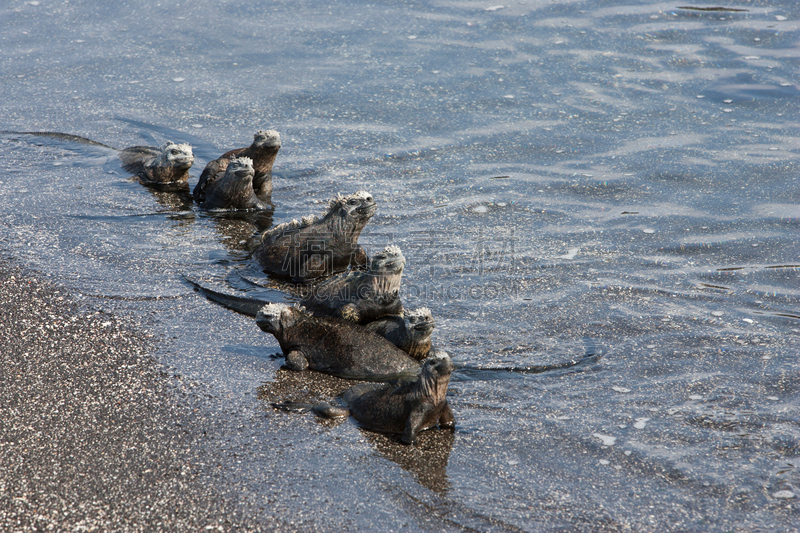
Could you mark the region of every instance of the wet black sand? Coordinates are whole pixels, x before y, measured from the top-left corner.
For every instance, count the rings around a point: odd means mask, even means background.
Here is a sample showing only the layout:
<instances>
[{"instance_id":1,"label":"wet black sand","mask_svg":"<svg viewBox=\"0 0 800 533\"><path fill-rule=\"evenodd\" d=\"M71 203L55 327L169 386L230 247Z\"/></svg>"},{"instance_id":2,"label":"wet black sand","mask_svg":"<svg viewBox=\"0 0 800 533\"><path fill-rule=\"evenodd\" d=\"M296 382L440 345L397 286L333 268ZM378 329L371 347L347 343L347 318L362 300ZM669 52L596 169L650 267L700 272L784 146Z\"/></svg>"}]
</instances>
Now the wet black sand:
<instances>
[{"instance_id":1,"label":"wet black sand","mask_svg":"<svg viewBox=\"0 0 800 533\"><path fill-rule=\"evenodd\" d=\"M278 522L253 524L254 514L220 478L221 467L201 444L214 431L212 423L204 423L202 400L182 379L163 368L149 355L156 341L134 322L80 306L62 289L21 268L6 258L0 258L0 413L0 531L99 531L128 530L195 531L284 529Z\"/></svg>"}]
</instances>

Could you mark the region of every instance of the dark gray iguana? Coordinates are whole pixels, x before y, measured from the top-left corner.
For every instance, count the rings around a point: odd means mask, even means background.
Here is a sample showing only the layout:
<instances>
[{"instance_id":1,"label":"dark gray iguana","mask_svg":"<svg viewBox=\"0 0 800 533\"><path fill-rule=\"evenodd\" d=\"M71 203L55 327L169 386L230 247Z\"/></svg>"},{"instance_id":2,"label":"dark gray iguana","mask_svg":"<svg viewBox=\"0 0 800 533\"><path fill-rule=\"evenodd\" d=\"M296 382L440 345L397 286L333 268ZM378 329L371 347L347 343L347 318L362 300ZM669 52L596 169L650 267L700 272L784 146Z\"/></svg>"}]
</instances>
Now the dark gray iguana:
<instances>
[{"instance_id":1,"label":"dark gray iguana","mask_svg":"<svg viewBox=\"0 0 800 533\"><path fill-rule=\"evenodd\" d=\"M402 315L387 315L379 319L364 325L366 329L384 337L390 342L410 355L413 359L420 360L425 358L430 350L432 334L435 327L435 322L428 308L423 307L413 310L403 310ZM187 281L193 285L195 289L209 299L237 312L254 318L262 307L271 303L287 303L285 302L272 302L259 298L247 297L224 293L210 288L196 281L186 277Z\"/></svg>"},{"instance_id":2,"label":"dark gray iguana","mask_svg":"<svg viewBox=\"0 0 800 533\"><path fill-rule=\"evenodd\" d=\"M339 274L328 279L313 287L309 294L300 303L316 315L336 316L354 322L364 324L388 315L402 314L403 308L399 295L404 267L406 261L399 247L392 245L373 255L370 261L368 270L358 270Z\"/></svg>"},{"instance_id":3,"label":"dark gray iguana","mask_svg":"<svg viewBox=\"0 0 800 533\"><path fill-rule=\"evenodd\" d=\"M339 418L351 415L365 428L382 433L399 434L401 442L408 445L413 444L419 432L437 426L451 430L455 425L455 418L446 398L446 394L450 377L454 367L450 358L444 351L437 351L422 361L419 375L414 379L408 378L381 384L371 383L363 383L350 388L342 396L347 408L339 407L324 403L314 405L289 402L272 404L279 409L296 411L313 409L316 413L329 418Z\"/></svg>"},{"instance_id":4,"label":"dark gray iguana","mask_svg":"<svg viewBox=\"0 0 800 533\"><path fill-rule=\"evenodd\" d=\"M285 357L286 365L293 370L311 369L345 378L356 379L383 380L405 375L413 376L419 373L420 363L384 338L354 323L331 317L316 317L307 312L304 308L280 303L266 305L260 309L256 317L256 323L264 331L273 335L278 341Z\"/></svg>"},{"instance_id":5,"label":"dark gray iguana","mask_svg":"<svg viewBox=\"0 0 800 533\"><path fill-rule=\"evenodd\" d=\"M347 196L338 196L330 201L328 210L320 216L311 216L278 225L263 233L261 245L254 251L253 256L264 271L299 282L305 282L345 271L351 267L361 267L367 264L367 254L357 242L363 228L376 211L376 204L371 194L363 190Z\"/></svg>"},{"instance_id":6,"label":"dark gray iguana","mask_svg":"<svg viewBox=\"0 0 800 533\"><path fill-rule=\"evenodd\" d=\"M391 343L407 353L415 360L423 359L430 352L436 350L431 344L432 333L435 326L435 322L428 308L420 308L412 311L403 311L403 315L389 315L361 326L352 322L352 326L382 335ZM580 357L561 363L537 365L494 367L482 367L457 364L456 371L470 376L474 379L489 379L500 378L507 373L539 373L588 367L600 360L603 354L598 352L591 339L587 339L587 348L585 353ZM261 299L228 294L210 288L185 276L188 282L199 292L211 300L240 313L255 317L260 309L271 302ZM290 305L285 302L281 305ZM303 310L308 315L308 310Z\"/></svg>"},{"instance_id":7,"label":"dark gray iguana","mask_svg":"<svg viewBox=\"0 0 800 533\"><path fill-rule=\"evenodd\" d=\"M281 146L281 140L279 132L272 130L260 130L255 133L253 142L249 147L230 150L215 160L208 162L200 176L198 182L193 191L193 195L197 204L206 201L206 190L208 183L213 177L224 173L230 161L238 157L250 157L254 171L253 186L255 193L262 202L270 203L273 188L272 179L272 169L279 150Z\"/></svg>"},{"instance_id":8,"label":"dark gray iguana","mask_svg":"<svg viewBox=\"0 0 800 533\"><path fill-rule=\"evenodd\" d=\"M254 171L251 158L243 157L233 157L228 163L225 169L208 178L205 190L204 199L199 205L205 209L228 210L260 210L268 208L265 204L259 200L253 189L253 181Z\"/></svg>"},{"instance_id":9,"label":"dark gray iguana","mask_svg":"<svg viewBox=\"0 0 800 533\"><path fill-rule=\"evenodd\" d=\"M51 138L63 141L80 143L89 146L101 147L117 153L123 169L135 176L144 184L157 185L182 184L188 181L188 172L194 161L192 147L186 143L179 144L168 141L160 147L148 146L133 146L120 150L96 141L80 136L58 132L24 132L2 131L1 133L8 134L27 135Z\"/></svg>"},{"instance_id":10,"label":"dark gray iguana","mask_svg":"<svg viewBox=\"0 0 800 533\"><path fill-rule=\"evenodd\" d=\"M186 143L177 144L169 141L159 148L148 146L137 146L125 148L118 153L123 169L139 178L144 184L169 184L186 183L189 177L188 173L194 161L192 147Z\"/></svg>"}]
</instances>

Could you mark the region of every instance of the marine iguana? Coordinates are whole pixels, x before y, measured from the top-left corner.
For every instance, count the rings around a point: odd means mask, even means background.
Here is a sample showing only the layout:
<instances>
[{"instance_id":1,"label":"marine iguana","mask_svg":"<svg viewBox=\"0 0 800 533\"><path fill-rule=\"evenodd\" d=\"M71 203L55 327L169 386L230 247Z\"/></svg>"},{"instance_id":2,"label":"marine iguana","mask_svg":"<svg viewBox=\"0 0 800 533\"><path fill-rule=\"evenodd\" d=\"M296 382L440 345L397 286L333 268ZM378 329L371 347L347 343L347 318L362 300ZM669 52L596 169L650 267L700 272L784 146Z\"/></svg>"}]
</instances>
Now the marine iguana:
<instances>
[{"instance_id":1,"label":"marine iguana","mask_svg":"<svg viewBox=\"0 0 800 533\"><path fill-rule=\"evenodd\" d=\"M338 196L330 201L328 210L320 216L309 216L273 227L263 233L261 245L254 251L253 256L264 271L299 282L305 282L346 270L350 267L360 267L367 263L367 254L357 242L359 235L376 210L376 204L371 194L363 190L347 196Z\"/></svg>"},{"instance_id":2,"label":"marine iguana","mask_svg":"<svg viewBox=\"0 0 800 533\"><path fill-rule=\"evenodd\" d=\"M188 172L194 161L192 147L186 143L178 144L168 141L160 147L146 146L132 146L121 150L81 136L58 132L25 132L4 131L0 133L37 136L50 138L104 148L117 153L123 169L135 176L143 183L150 185L187 183L188 179Z\"/></svg>"},{"instance_id":3,"label":"marine iguana","mask_svg":"<svg viewBox=\"0 0 800 533\"><path fill-rule=\"evenodd\" d=\"M403 309L399 294L403 270L406 260L398 246L390 245L381 252L374 254L369 263L369 269L365 271L352 271L334 276L317 285L300 303L316 315L326 315L339 317L363 324L373 321L384 316L402 313Z\"/></svg>"},{"instance_id":4,"label":"marine iguana","mask_svg":"<svg viewBox=\"0 0 800 533\"><path fill-rule=\"evenodd\" d=\"M456 372L460 379L499 379L510 378L517 374L532 374L563 370L565 371L589 368L601 359L603 355L602 351L598 350L591 339L586 339L586 352L580 356L560 363L518 366L478 366L461 363L454 363ZM407 330L411 323L403 318L403 327L400 326L400 316L388 315L376 321L359 327L387 335L387 340L416 359L425 358L421 354L430 343L432 334L416 336L421 330ZM185 279L199 292L209 299L237 312L254 317L261 308L272 303L267 300L224 293L206 286L184 275ZM433 317L423 308L408 312L420 317L419 322L428 323L428 327L432 327ZM290 305L290 302L284 302L280 305ZM431 346L430 351L437 350Z\"/></svg>"},{"instance_id":5,"label":"marine iguana","mask_svg":"<svg viewBox=\"0 0 800 533\"><path fill-rule=\"evenodd\" d=\"M209 178L206 183L204 199L199 205L206 209L249 210L257 210L266 209L266 205L259 200L253 189L253 177L254 173L252 161L249 157L234 157L227 164L226 169Z\"/></svg>"},{"instance_id":6,"label":"marine iguana","mask_svg":"<svg viewBox=\"0 0 800 533\"><path fill-rule=\"evenodd\" d=\"M193 191L193 195L197 203L205 202L206 190L209 181L219 174L223 173L231 160L237 157L248 157L252 160L252 164L254 169L253 186L255 193L262 202L270 203L273 188L272 181L272 168L281 146L280 133L274 130L260 130L255 133L253 142L249 147L230 150L218 158L207 163Z\"/></svg>"},{"instance_id":7,"label":"marine iguana","mask_svg":"<svg viewBox=\"0 0 800 533\"><path fill-rule=\"evenodd\" d=\"M359 384L347 390L342 397L348 408L339 407L324 403L313 405L290 402L273 404L275 408L296 411L313 409L316 413L329 418L339 418L351 415L365 428L382 433L399 434L401 442L408 445L413 444L419 432L438 425L442 428L454 428L455 418L446 398L450 376L454 368L452 361L446 352L438 351L422 361L420 373L415 379L403 379L382 384L370 383Z\"/></svg>"},{"instance_id":8,"label":"marine iguana","mask_svg":"<svg viewBox=\"0 0 800 533\"><path fill-rule=\"evenodd\" d=\"M356 324L331 317L315 317L301 307L278 303L264 305L256 315L256 323L264 331L271 334L277 339L284 354L287 366L294 370L311 369L345 378L358 379L385 380L404 375L416 375L419 371L420 363L382 337Z\"/></svg>"},{"instance_id":9,"label":"marine iguana","mask_svg":"<svg viewBox=\"0 0 800 533\"><path fill-rule=\"evenodd\" d=\"M382 336L417 360L423 360L431 349L431 336L436 323L429 309L424 307L413 310L403 310L401 315L387 315L379 319L364 325L365 328ZM183 277L199 292L209 299L244 315L254 317L262 307L271 303L290 303L286 301L280 302L270 301L260 298L248 297L225 293L206 286L187 276Z\"/></svg>"},{"instance_id":10,"label":"marine iguana","mask_svg":"<svg viewBox=\"0 0 800 533\"><path fill-rule=\"evenodd\" d=\"M413 358L419 360L426 358L431 350L431 341L432 333L435 327L435 321L428 307L422 307L412 311L404 310L402 315L388 315L364 325L366 328L384 337L407 353Z\"/></svg>"},{"instance_id":11,"label":"marine iguana","mask_svg":"<svg viewBox=\"0 0 800 533\"><path fill-rule=\"evenodd\" d=\"M144 184L167 184L186 183L189 177L188 172L194 161L194 157L191 146L186 143L177 144L169 141L159 148L148 146L136 146L125 148L118 153L123 169L139 178Z\"/></svg>"}]
</instances>

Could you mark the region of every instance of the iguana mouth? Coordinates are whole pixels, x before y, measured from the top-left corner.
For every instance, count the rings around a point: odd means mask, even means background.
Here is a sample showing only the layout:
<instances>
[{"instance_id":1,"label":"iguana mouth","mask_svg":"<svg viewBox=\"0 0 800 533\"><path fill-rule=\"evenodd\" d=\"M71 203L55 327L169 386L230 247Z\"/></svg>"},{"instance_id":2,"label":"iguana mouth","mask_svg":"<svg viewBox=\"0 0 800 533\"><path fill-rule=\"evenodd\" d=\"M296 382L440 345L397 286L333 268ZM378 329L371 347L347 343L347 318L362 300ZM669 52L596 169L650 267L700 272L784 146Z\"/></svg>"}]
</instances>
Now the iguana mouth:
<instances>
[{"instance_id":1,"label":"iguana mouth","mask_svg":"<svg viewBox=\"0 0 800 533\"><path fill-rule=\"evenodd\" d=\"M405 258L398 258L393 260L388 261L382 265L381 269L389 272L394 273L401 271L404 267L405 263Z\"/></svg>"},{"instance_id":2,"label":"iguana mouth","mask_svg":"<svg viewBox=\"0 0 800 533\"><path fill-rule=\"evenodd\" d=\"M424 331L431 331L434 329L435 325L432 321L427 321L425 322L418 323L413 326L414 331L415 330Z\"/></svg>"},{"instance_id":3,"label":"iguana mouth","mask_svg":"<svg viewBox=\"0 0 800 533\"><path fill-rule=\"evenodd\" d=\"M375 212L377 208L377 204L373 201L357 208L356 211L359 215L371 217Z\"/></svg>"}]
</instances>

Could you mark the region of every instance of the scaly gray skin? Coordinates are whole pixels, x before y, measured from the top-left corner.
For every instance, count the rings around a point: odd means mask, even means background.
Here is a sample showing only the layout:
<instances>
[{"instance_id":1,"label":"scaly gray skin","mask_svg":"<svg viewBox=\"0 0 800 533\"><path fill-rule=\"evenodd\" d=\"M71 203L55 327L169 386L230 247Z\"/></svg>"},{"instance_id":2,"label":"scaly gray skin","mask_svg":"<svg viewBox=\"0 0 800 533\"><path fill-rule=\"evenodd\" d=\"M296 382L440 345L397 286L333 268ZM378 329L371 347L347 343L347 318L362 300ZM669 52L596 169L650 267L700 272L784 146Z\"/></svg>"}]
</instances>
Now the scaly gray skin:
<instances>
[{"instance_id":1,"label":"scaly gray skin","mask_svg":"<svg viewBox=\"0 0 800 533\"><path fill-rule=\"evenodd\" d=\"M443 428L454 428L455 418L445 396L453 368L453 363L444 351L424 359L420 375L414 382L407 380L375 387L360 385L349 389L343 397L350 410L350 414L363 426L374 431L386 433L400 433L403 444L413 444L419 432L438 425Z\"/></svg>"},{"instance_id":2,"label":"scaly gray skin","mask_svg":"<svg viewBox=\"0 0 800 533\"><path fill-rule=\"evenodd\" d=\"M285 356L286 366L294 370L311 369L349 379L385 380L403 376L412 376L419 373L420 363L385 339L356 324L328 317L315 317L300 307L283 304L267 304L256 315L256 323L262 330L276 337Z\"/></svg>"},{"instance_id":3,"label":"scaly gray skin","mask_svg":"<svg viewBox=\"0 0 800 533\"><path fill-rule=\"evenodd\" d=\"M231 158L224 171L208 179L206 183L205 200L199 205L206 209L247 210L256 210L265 209L267 206L259 200L253 189L253 178L254 172L251 159L247 157Z\"/></svg>"},{"instance_id":4,"label":"scaly gray skin","mask_svg":"<svg viewBox=\"0 0 800 533\"><path fill-rule=\"evenodd\" d=\"M118 153L123 169L139 178L143 183L154 184L169 184L184 183L188 181L188 172L194 162L194 158L191 146L185 143L178 144L171 142L167 142L160 148L148 146L136 146L125 148Z\"/></svg>"},{"instance_id":5,"label":"scaly gray skin","mask_svg":"<svg viewBox=\"0 0 800 533\"><path fill-rule=\"evenodd\" d=\"M359 235L376 210L376 205L372 195L363 190L345 197L340 196L331 200L328 211L319 217L312 216L279 225L262 234L262 242L252 255L266 272L291 279L296 282L305 282L347 270L350 266L357 267L367 264L367 254L357 242Z\"/></svg>"},{"instance_id":6,"label":"scaly gray skin","mask_svg":"<svg viewBox=\"0 0 800 533\"><path fill-rule=\"evenodd\" d=\"M424 307L411 311L403 311L403 315L389 315L364 325L365 328L382 336L417 360L421 360L428 356L431 346L431 338L435 323L429 309ZM199 292L209 299L235 311L248 316L255 317L260 309L264 306L274 302L263 299L224 293L204 285L188 276L183 277Z\"/></svg>"},{"instance_id":7,"label":"scaly gray skin","mask_svg":"<svg viewBox=\"0 0 800 533\"><path fill-rule=\"evenodd\" d=\"M423 307L410 311L404 310L402 315L390 315L365 324L366 328L384 337L410 355L413 359L421 360L427 357L431 349L431 341L432 333L435 327L435 321L429 309Z\"/></svg>"},{"instance_id":8,"label":"scaly gray skin","mask_svg":"<svg viewBox=\"0 0 800 533\"><path fill-rule=\"evenodd\" d=\"M312 290L300 303L316 315L339 317L354 322L365 324L385 316L402 313L402 305L399 294L405 259L399 247L391 245L371 258L368 271L353 271L341 274L324 281Z\"/></svg>"},{"instance_id":9,"label":"scaly gray skin","mask_svg":"<svg viewBox=\"0 0 800 533\"><path fill-rule=\"evenodd\" d=\"M196 203L201 203L205 200L207 181L219 174L224 173L230 161L236 157L250 157L254 168L253 187L255 193L262 202L271 203L271 194L273 189L272 178L272 169L281 145L280 133L274 130L259 130L254 136L254 141L249 147L230 150L215 160L209 162L203 171L193 192Z\"/></svg>"},{"instance_id":10,"label":"scaly gray skin","mask_svg":"<svg viewBox=\"0 0 800 533\"><path fill-rule=\"evenodd\" d=\"M423 360L420 375L414 380L408 379L381 384L359 384L346 391L343 398L349 409L335 406L325 403L315 405L291 403L273 404L274 407L285 410L302 411L312 409L317 413L328 418L338 418L351 415L365 428L382 433L401 434L401 441L408 445L413 444L419 432L438 425L442 428L452 429L455 424L455 418L446 399L446 392L454 366L448 355L442 350Z\"/></svg>"}]
</instances>

